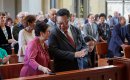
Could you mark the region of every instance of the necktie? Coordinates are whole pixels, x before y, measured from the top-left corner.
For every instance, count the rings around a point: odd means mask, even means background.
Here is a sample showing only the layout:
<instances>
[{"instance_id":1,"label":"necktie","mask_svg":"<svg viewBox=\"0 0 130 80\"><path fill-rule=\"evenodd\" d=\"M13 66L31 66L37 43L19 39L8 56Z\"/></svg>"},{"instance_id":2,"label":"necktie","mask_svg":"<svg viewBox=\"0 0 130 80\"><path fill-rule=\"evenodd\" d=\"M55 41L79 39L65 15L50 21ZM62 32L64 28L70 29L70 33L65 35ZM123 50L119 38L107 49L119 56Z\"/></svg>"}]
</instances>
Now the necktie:
<instances>
[{"instance_id":1,"label":"necktie","mask_svg":"<svg viewBox=\"0 0 130 80\"><path fill-rule=\"evenodd\" d=\"M65 33L66 37L72 46L75 47L75 44L71 37L69 35L67 30Z\"/></svg>"}]
</instances>

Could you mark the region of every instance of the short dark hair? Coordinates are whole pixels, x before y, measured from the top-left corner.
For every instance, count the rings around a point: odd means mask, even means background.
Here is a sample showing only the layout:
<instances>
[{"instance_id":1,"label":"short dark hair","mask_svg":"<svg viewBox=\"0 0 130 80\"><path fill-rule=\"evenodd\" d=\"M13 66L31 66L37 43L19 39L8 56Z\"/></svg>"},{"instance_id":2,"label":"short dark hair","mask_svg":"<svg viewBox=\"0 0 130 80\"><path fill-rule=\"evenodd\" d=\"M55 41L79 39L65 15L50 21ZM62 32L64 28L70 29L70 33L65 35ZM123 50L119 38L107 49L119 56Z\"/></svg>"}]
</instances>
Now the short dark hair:
<instances>
[{"instance_id":1,"label":"short dark hair","mask_svg":"<svg viewBox=\"0 0 130 80\"><path fill-rule=\"evenodd\" d=\"M100 17L104 17L106 20L106 14L102 13L99 15L99 19Z\"/></svg>"},{"instance_id":2,"label":"short dark hair","mask_svg":"<svg viewBox=\"0 0 130 80\"><path fill-rule=\"evenodd\" d=\"M0 16L6 16L6 13L4 12L0 12Z\"/></svg>"},{"instance_id":3,"label":"short dark hair","mask_svg":"<svg viewBox=\"0 0 130 80\"><path fill-rule=\"evenodd\" d=\"M88 18L92 15L94 14L88 14L87 18Z\"/></svg>"},{"instance_id":4,"label":"short dark hair","mask_svg":"<svg viewBox=\"0 0 130 80\"><path fill-rule=\"evenodd\" d=\"M44 21L39 21L36 23L35 30L35 36L40 36L40 32L41 32L45 33L48 27L49 27L48 23L47 25Z\"/></svg>"},{"instance_id":5,"label":"short dark hair","mask_svg":"<svg viewBox=\"0 0 130 80\"><path fill-rule=\"evenodd\" d=\"M96 22L98 20L99 16L99 14L95 14L95 17L94 15Z\"/></svg>"},{"instance_id":6,"label":"short dark hair","mask_svg":"<svg viewBox=\"0 0 130 80\"><path fill-rule=\"evenodd\" d=\"M63 8L59 10L58 9L57 16L65 16L65 15L69 18L70 17L70 13L69 10L68 10L64 8Z\"/></svg>"},{"instance_id":7,"label":"short dark hair","mask_svg":"<svg viewBox=\"0 0 130 80\"><path fill-rule=\"evenodd\" d=\"M108 17L112 17L112 15L108 15Z\"/></svg>"},{"instance_id":8,"label":"short dark hair","mask_svg":"<svg viewBox=\"0 0 130 80\"><path fill-rule=\"evenodd\" d=\"M9 22L7 21L11 21L11 23L13 23L13 19L10 17L9 16L6 20L6 24Z\"/></svg>"},{"instance_id":9,"label":"short dark hair","mask_svg":"<svg viewBox=\"0 0 130 80\"><path fill-rule=\"evenodd\" d=\"M86 43L90 41L94 41L95 40L91 37L89 36L85 36L87 37L84 37L84 39Z\"/></svg>"},{"instance_id":10,"label":"short dark hair","mask_svg":"<svg viewBox=\"0 0 130 80\"><path fill-rule=\"evenodd\" d=\"M33 15L29 15L25 17L24 20L24 27L27 27L29 22L30 23L31 23L35 21L36 19L37 18Z\"/></svg>"}]
</instances>

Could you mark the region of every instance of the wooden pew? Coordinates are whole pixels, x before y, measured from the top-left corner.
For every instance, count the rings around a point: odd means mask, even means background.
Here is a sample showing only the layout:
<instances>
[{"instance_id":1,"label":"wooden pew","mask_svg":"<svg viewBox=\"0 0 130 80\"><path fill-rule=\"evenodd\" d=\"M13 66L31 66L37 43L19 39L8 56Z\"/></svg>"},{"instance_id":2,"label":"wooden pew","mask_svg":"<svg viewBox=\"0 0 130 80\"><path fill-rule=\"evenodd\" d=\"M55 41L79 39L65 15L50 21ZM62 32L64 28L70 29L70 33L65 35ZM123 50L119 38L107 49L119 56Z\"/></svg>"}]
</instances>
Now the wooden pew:
<instances>
[{"instance_id":1,"label":"wooden pew","mask_svg":"<svg viewBox=\"0 0 130 80\"><path fill-rule=\"evenodd\" d=\"M121 69L122 68L124 68L124 66L120 65L116 66L110 65L112 66L108 66L100 67L92 68L88 69L80 70L69 71L56 73L56 75L46 75L48 74L44 75L40 75L27 77L16 78L12 79L6 79L9 80L123 80L122 77L121 73L120 75Z\"/></svg>"},{"instance_id":2,"label":"wooden pew","mask_svg":"<svg viewBox=\"0 0 130 80\"><path fill-rule=\"evenodd\" d=\"M9 56L11 56L9 60L10 65L12 63L18 63L18 58L17 53L16 55L13 47L12 50L12 54Z\"/></svg>"},{"instance_id":3,"label":"wooden pew","mask_svg":"<svg viewBox=\"0 0 130 80\"><path fill-rule=\"evenodd\" d=\"M124 54L126 58L130 58L130 46L126 47L125 48L123 51L124 51Z\"/></svg>"},{"instance_id":4,"label":"wooden pew","mask_svg":"<svg viewBox=\"0 0 130 80\"><path fill-rule=\"evenodd\" d=\"M11 63L13 64L0 65L0 72L3 79L16 78L20 76L20 72L24 64L22 63L14 63L16 64ZM53 72L54 70L53 67L54 69L53 64L53 60L51 60L50 67ZM12 60L13 60L13 59L12 58Z\"/></svg>"},{"instance_id":5,"label":"wooden pew","mask_svg":"<svg viewBox=\"0 0 130 80\"><path fill-rule=\"evenodd\" d=\"M130 80L130 59L126 58L114 58L108 61L111 65L117 65L121 64L125 65L125 68L123 68L122 76L124 76L122 80Z\"/></svg>"},{"instance_id":6,"label":"wooden pew","mask_svg":"<svg viewBox=\"0 0 130 80\"><path fill-rule=\"evenodd\" d=\"M6 79L19 77L22 66L23 68L23 63L18 63L16 64L10 64L4 65L0 65L0 72L3 79Z\"/></svg>"},{"instance_id":7,"label":"wooden pew","mask_svg":"<svg viewBox=\"0 0 130 80\"><path fill-rule=\"evenodd\" d=\"M104 66L109 65L107 63L107 59L105 59L105 54L106 55L108 52L108 44L105 42L100 42L96 43L96 53L98 57L98 63L97 61L99 67L100 66ZM100 56L104 56L104 57L102 57Z\"/></svg>"},{"instance_id":8,"label":"wooden pew","mask_svg":"<svg viewBox=\"0 0 130 80\"><path fill-rule=\"evenodd\" d=\"M15 63L18 63L18 56L16 54L12 54L10 55L9 64Z\"/></svg>"},{"instance_id":9,"label":"wooden pew","mask_svg":"<svg viewBox=\"0 0 130 80\"><path fill-rule=\"evenodd\" d=\"M10 79L6 79L9 80L130 80L130 59L124 58L111 58L113 59L108 59L108 62L112 64L113 64L113 65L101 67L97 67L88 69L80 70L69 71L56 73L56 75L50 75L44 74L46 75L40 75L25 77Z\"/></svg>"},{"instance_id":10,"label":"wooden pew","mask_svg":"<svg viewBox=\"0 0 130 80\"><path fill-rule=\"evenodd\" d=\"M25 77L18 78L6 79L9 80L130 80L130 59L124 58L111 58L113 59L108 59L108 61L111 65L110 66L98 67L88 69L80 70L69 71L56 73L56 75L51 75L43 74L45 75L40 75Z\"/></svg>"},{"instance_id":11,"label":"wooden pew","mask_svg":"<svg viewBox=\"0 0 130 80\"><path fill-rule=\"evenodd\" d=\"M99 56L102 55L106 55L108 51L108 44L105 42L99 42L97 43L96 44L96 52Z\"/></svg>"}]
</instances>

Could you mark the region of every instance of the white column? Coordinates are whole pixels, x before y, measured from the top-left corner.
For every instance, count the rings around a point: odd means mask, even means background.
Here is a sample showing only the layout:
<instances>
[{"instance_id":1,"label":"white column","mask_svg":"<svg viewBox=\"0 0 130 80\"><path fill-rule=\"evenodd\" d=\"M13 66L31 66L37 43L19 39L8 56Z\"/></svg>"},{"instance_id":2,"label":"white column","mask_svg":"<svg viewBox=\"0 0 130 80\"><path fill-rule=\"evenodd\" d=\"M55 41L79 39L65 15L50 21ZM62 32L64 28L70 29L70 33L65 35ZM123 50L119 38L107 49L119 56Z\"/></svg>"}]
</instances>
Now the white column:
<instances>
[{"instance_id":1,"label":"white column","mask_svg":"<svg viewBox=\"0 0 130 80\"><path fill-rule=\"evenodd\" d=\"M48 12L50 9L50 0L41 0L42 5L41 3L43 14L49 13Z\"/></svg>"},{"instance_id":2,"label":"white column","mask_svg":"<svg viewBox=\"0 0 130 80\"><path fill-rule=\"evenodd\" d=\"M22 11L26 11L29 12L29 0L22 0Z\"/></svg>"},{"instance_id":3,"label":"white column","mask_svg":"<svg viewBox=\"0 0 130 80\"><path fill-rule=\"evenodd\" d=\"M32 0L34 1L30 0L29 1L29 12L35 14L36 14L40 11L42 10L42 4L41 6L42 3L41 2L43 1L39 0ZM26 1L27 1L28 0L26 0Z\"/></svg>"},{"instance_id":4,"label":"white column","mask_svg":"<svg viewBox=\"0 0 130 80\"><path fill-rule=\"evenodd\" d=\"M68 8L66 9L70 10L71 13L73 9L72 6L73 8L72 2L73 4L73 0L63 0L63 8Z\"/></svg>"},{"instance_id":5,"label":"white column","mask_svg":"<svg viewBox=\"0 0 130 80\"><path fill-rule=\"evenodd\" d=\"M34 1L30 0L22 0L22 11L26 11L32 14L36 14L40 11L42 10L42 4L41 6L42 3L41 2L43 1L39 0L32 0Z\"/></svg>"}]
</instances>

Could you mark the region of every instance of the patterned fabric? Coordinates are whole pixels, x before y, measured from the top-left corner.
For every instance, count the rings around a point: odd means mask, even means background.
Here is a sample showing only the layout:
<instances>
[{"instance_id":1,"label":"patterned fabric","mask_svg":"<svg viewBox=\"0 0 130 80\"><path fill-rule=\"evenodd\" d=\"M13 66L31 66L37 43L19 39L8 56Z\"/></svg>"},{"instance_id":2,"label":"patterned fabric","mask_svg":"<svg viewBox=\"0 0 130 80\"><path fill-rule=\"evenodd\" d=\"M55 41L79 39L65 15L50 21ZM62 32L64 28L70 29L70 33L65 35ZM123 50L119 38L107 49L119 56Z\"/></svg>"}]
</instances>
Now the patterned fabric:
<instances>
[{"instance_id":1,"label":"patterned fabric","mask_svg":"<svg viewBox=\"0 0 130 80\"><path fill-rule=\"evenodd\" d=\"M8 34L6 28L2 29L4 34L7 40L8 38Z\"/></svg>"},{"instance_id":2,"label":"patterned fabric","mask_svg":"<svg viewBox=\"0 0 130 80\"><path fill-rule=\"evenodd\" d=\"M4 59L5 56L9 56L8 55L6 51L7 50L5 50L1 48L0 49L0 59ZM2 64L1 62L0 64Z\"/></svg>"},{"instance_id":3,"label":"patterned fabric","mask_svg":"<svg viewBox=\"0 0 130 80\"><path fill-rule=\"evenodd\" d=\"M8 56L7 52L5 52L7 51L1 48L0 49L0 58L2 59L6 56Z\"/></svg>"},{"instance_id":4,"label":"patterned fabric","mask_svg":"<svg viewBox=\"0 0 130 80\"><path fill-rule=\"evenodd\" d=\"M103 38L104 40L108 40L110 37L111 32L110 31L109 25L105 23L101 24L99 24L98 27L99 36Z\"/></svg>"}]
</instances>

